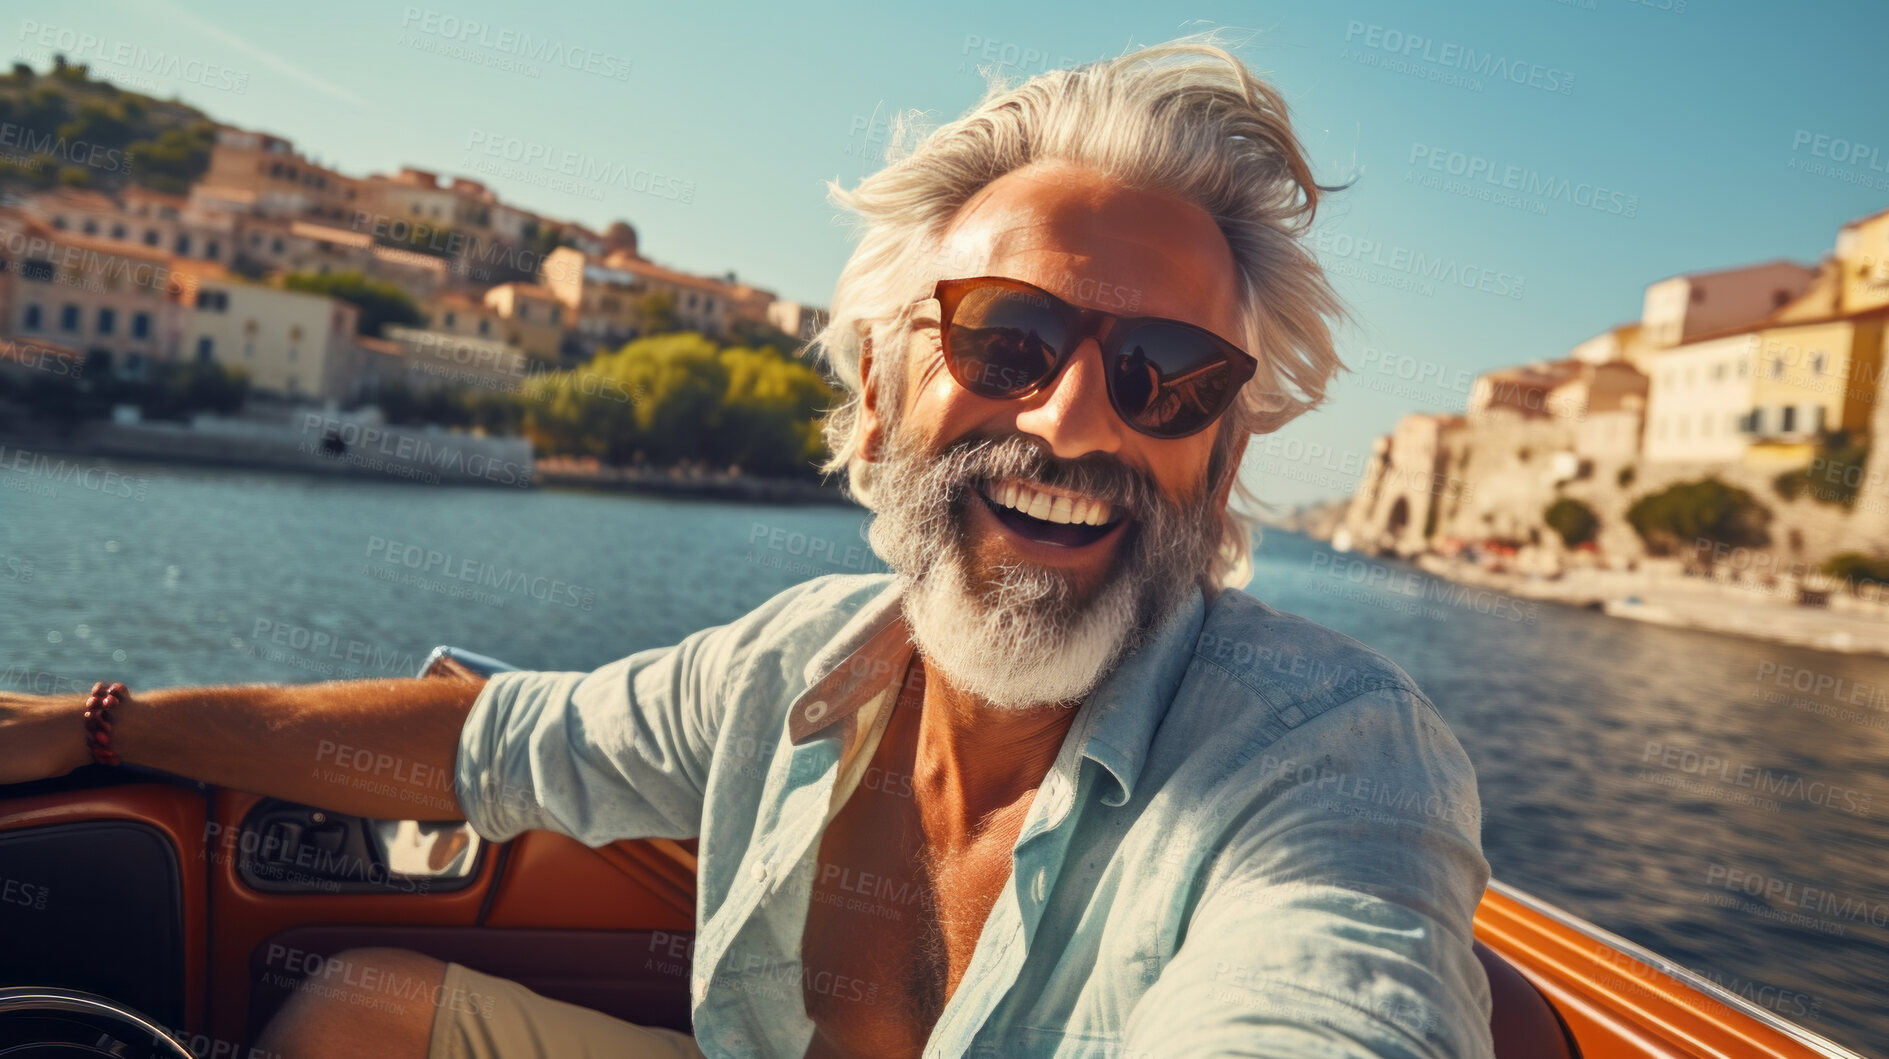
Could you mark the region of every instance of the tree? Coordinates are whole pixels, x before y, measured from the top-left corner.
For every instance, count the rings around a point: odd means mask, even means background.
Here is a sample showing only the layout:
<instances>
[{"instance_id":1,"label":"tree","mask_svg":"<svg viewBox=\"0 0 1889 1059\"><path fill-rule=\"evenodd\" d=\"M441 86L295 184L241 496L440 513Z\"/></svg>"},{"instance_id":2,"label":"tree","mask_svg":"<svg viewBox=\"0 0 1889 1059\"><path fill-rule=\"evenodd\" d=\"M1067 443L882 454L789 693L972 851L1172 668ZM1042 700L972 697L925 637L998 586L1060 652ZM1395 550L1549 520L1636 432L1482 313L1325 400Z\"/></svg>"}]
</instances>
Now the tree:
<instances>
[{"instance_id":1,"label":"tree","mask_svg":"<svg viewBox=\"0 0 1889 1059\"><path fill-rule=\"evenodd\" d=\"M1769 544L1767 525L1772 513L1746 491L1729 485L1713 477L1694 482L1676 484L1661 492L1641 497L1628 510L1627 519L1653 555L1688 555L1709 570L1719 547L1762 547Z\"/></svg>"},{"instance_id":2,"label":"tree","mask_svg":"<svg viewBox=\"0 0 1889 1059\"><path fill-rule=\"evenodd\" d=\"M1600 521L1590 507L1581 501L1564 497L1549 505L1544 513L1544 523L1560 536L1565 546L1572 550L1597 538Z\"/></svg>"},{"instance_id":3,"label":"tree","mask_svg":"<svg viewBox=\"0 0 1889 1059\"><path fill-rule=\"evenodd\" d=\"M425 318L417 304L404 290L394 284L370 279L358 272L339 273L295 273L284 277L283 284L286 289L326 295L352 304L359 309L357 333L378 336L390 325L421 326Z\"/></svg>"},{"instance_id":4,"label":"tree","mask_svg":"<svg viewBox=\"0 0 1889 1059\"><path fill-rule=\"evenodd\" d=\"M1773 489L1782 500L1791 501L1806 494L1821 503L1853 508L1869 453L1868 438L1853 438L1845 431L1820 437L1812 462L1804 467L1782 473L1773 480Z\"/></svg>"},{"instance_id":5,"label":"tree","mask_svg":"<svg viewBox=\"0 0 1889 1059\"><path fill-rule=\"evenodd\" d=\"M824 454L818 418L836 396L820 375L804 362L791 359L770 346L759 349L732 348L721 351L720 359L727 372L728 386L721 417L722 425L716 436L718 461L764 475L805 474Z\"/></svg>"},{"instance_id":6,"label":"tree","mask_svg":"<svg viewBox=\"0 0 1889 1059\"><path fill-rule=\"evenodd\" d=\"M1889 559L1876 558L1857 552L1845 552L1833 556L1822 564L1821 570L1824 574L1844 581L1848 590L1853 594L1861 595L1861 586L1868 583L1876 585L1876 594L1880 595L1882 586L1889 583Z\"/></svg>"},{"instance_id":7,"label":"tree","mask_svg":"<svg viewBox=\"0 0 1889 1059\"><path fill-rule=\"evenodd\" d=\"M638 305L639 328L644 335L654 335L670 333L679 330L680 325L676 314L674 293L667 291L655 291L644 295Z\"/></svg>"}]
</instances>

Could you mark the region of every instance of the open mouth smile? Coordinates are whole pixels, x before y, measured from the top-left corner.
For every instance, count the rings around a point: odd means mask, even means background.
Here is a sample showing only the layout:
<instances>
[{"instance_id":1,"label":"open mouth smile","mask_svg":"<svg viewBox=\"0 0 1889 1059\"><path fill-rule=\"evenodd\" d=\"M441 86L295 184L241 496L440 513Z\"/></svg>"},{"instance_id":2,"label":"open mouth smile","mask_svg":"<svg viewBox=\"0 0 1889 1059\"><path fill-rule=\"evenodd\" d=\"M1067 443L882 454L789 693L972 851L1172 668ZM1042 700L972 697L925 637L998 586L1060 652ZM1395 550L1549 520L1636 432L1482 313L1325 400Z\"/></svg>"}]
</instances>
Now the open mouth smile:
<instances>
[{"instance_id":1,"label":"open mouth smile","mask_svg":"<svg viewBox=\"0 0 1889 1059\"><path fill-rule=\"evenodd\" d=\"M1013 534L1035 543L1067 548L1079 548L1097 544L1129 520L1107 500L1054 489L1016 479L1001 479L983 483L977 489L978 496L997 521Z\"/></svg>"}]
</instances>

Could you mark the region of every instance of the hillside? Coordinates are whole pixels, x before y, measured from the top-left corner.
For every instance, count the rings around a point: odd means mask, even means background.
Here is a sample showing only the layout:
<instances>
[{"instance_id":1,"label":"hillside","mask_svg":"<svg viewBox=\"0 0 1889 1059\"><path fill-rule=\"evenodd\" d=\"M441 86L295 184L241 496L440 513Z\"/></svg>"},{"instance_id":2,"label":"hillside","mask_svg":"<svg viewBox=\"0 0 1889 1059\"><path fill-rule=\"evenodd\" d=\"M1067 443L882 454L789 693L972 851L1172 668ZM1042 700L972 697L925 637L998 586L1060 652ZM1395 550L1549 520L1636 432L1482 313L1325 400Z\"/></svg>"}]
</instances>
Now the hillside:
<instances>
[{"instance_id":1,"label":"hillside","mask_svg":"<svg viewBox=\"0 0 1889 1059\"><path fill-rule=\"evenodd\" d=\"M217 125L208 115L179 101L158 99L91 78L88 67L56 60L53 69L40 74L24 63L15 63L10 73L0 76L0 190L43 189L57 185L112 191L133 183L166 193L183 194L207 167Z\"/></svg>"}]
</instances>

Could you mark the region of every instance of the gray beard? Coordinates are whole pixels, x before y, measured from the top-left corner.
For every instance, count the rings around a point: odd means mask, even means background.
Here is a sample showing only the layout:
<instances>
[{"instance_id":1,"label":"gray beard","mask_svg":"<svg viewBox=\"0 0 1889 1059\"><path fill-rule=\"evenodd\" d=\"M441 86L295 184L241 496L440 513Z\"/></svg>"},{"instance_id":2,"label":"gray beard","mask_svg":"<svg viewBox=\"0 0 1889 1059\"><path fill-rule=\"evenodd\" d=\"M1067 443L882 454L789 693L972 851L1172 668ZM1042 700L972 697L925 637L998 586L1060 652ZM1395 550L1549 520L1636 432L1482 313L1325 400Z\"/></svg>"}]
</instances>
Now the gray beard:
<instances>
[{"instance_id":1,"label":"gray beard","mask_svg":"<svg viewBox=\"0 0 1889 1059\"><path fill-rule=\"evenodd\" d=\"M920 654L956 687L1007 711L1055 703L1072 705L1086 698L1130 653L1145 643L1185 602L1214 556L1220 530L1207 483L1177 504L1148 476L1104 455L1061 461L1035 439L1016 433L1000 440L974 436L960 438L938 454L923 451L895 429L874 472L873 495L879 506L869 530L869 542L902 581L904 615ZM1117 548L1117 561L1099 584L1085 593L1072 577L1054 568L1014 562L974 571L970 548L969 505L983 502L974 487L1007 476L1102 496L1133 520Z\"/></svg>"}]
</instances>

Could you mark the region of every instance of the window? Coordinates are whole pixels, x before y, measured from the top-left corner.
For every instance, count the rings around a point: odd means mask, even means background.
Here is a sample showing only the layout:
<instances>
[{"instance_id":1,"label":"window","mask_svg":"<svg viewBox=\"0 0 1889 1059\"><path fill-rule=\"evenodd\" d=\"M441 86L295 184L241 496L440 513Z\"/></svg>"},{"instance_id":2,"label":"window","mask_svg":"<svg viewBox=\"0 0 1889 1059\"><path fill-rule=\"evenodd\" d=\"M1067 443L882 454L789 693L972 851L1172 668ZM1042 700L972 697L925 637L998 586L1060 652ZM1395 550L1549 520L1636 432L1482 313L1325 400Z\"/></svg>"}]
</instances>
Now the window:
<instances>
[{"instance_id":1,"label":"window","mask_svg":"<svg viewBox=\"0 0 1889 1059\"><path fill-rule=\"evenodd\" d=\"M555 325L561 323L561 306L552 306L550 313L550 322Z\"/></svg>"},{"instance_id":2,"label":"window","mask_svg":"<svg viewBox=\"0 0 1889 1059\"><path fill-rule=\"evenodd\" d=\"M1795 431L1797 422L1797 407L1789 405L1784 405L1781 410L1781 433L1791 433Z\"/></svg>"},{"instance_id":3,"label":"window","mask_svg":"<svg viewBox=\"0 0 1889 1059\"><path fill-rule=\"evenodd\" d=\"M175 241L175 252L180 256L186 256L190 253L191 239L188 234L181 232L177 234Z\"/></svg>"},{"instance_id":4,"label":"window","mask_svg":"<svg viewBox=\"0 0 1889 1059\"><path fill-rule=\"evenodd\" d=\"M480 319L478 323L478 334L481 336L489 336L490 332L490 321L486 319Z\"/></svg>"},{"instance_id":5,"label":"window","mask_svg":"<svg viewBox=\"0 0 1889 1059\"><path fill-rule=\"evenodd\" d=\"M132 318L132 337L139 339L148 338L150 334L150 327L151 321L150 314L146 312L137 312Z\"/></svg>"},{"instance_id":6,"label":"window","mask_svg":"<svg viewBox=\"0 0 1889 1059\"><path fill-rule=\"evenodd\" d=\"M220 246L217 240L206 240L203 255L207 260L218 260L220 253Z\"/></svg>"},{"instance_id":7,"label":"window","mask_svg":"<svg viewBox=\"0 0 1889 1059\"><path fill-rule=\"evenodd\" d=\"M1827 359L1825 352L1819 351L1813 353L1809 360L1811 374L1822 375L1826 373Z\"/></svg>"},{"instance_id":8,"label":"window","mask_svg":"<svg viewBox=\"0 0 1889 1059\"><path fill-rule=\"evenodd\" d=\"M42 325L42 309L37 303L30 303L25 306L23 317L23 327L28 330L38 330Z\"/></svg>"},{"instance_id":9,"label":"window","mask_svg":"<svg viewBox=\"0 0 1889 1059\"><path fill-rule=\"evenodd\" d=\"M1782 356L1771 360L1769 364L1769 376L1773 379L1779 379L1783 378L1785 365Z\"/></svg>"},{"instance_id":10,"label":"window","mask_svg":"<svg viewBox=\"0 0 1889 1059\"><path fill-rule=\"evenodd\" d=\"M120 223L114 225L111 231L111 238L118 240L122 240L127 238L127 230L124 224Z\"/></svg>"},{"instance_id":11,"label":"window","mask_svg":"<svg viewBox=\"0 0 1889 1059\"><path fill-rule=\"evenodd\" d=\"M153 247L159 246L161 241L161 233L155 228L145 230L143 241L146 245Z\"/></svg>"},{"instance_id":12,"label":"window","mask_svg":"<svg viewBox=\"0 0 1889 1059\"><path fill-rule=\"evenodd\" d=\"M197 309L201 311L222 313L228 310L228 291L200 289L197 299Z\"/></svg>"},{"instance_id":13,"label":"window","mask_svg":"<svg viewBox=\"0 0 1889 1059\"><path fill-rule=\"evenodd\" d=\"M75 304L66 304L61 311L61 329L68 332L78 332L80 324L80 307Z\"/></svg>"},{"instance_id":14,"label":"window","mask_svg":"<svg viewBox=\"0 0 1889 1059\"><path fill-rule=\"evenodd\" d=\"M284 241L279 237L272 239L271 248L271 252L278 255L284 252Z\"/></svg>"},{"instance_id":15,"label":"window","mask_svg":"<svg viewBox=\"0 0 1889 1059\"><path fill-rule=\"evenodd\" d=\"M94 235L98 234L99 228L97 221L92 218L86 218L83 222L81 227L84 234L90 235Z\"/></svg>"},{"instance_id":16,"label":"window","mask_svg":"<svg viewBox=\"0 0 1889 1059\"><path fill-rule=\"evenodd\" d=\"M197 339L196 348L196 358L199 363L210 363L214 357L214 348L213 339L208 336L202 336Z\"/></svg>"},{"instance_id":17,"label":"window","mask_svg":"<svg viewBox=\"0 0 1889 1059\"><path fill-rule=\"evenodd\" d=\"M100 336L112 335L115 325L115 311L110 308L100 308L97 313L96 332Z\"/></svg>"},{"instance_id":18,"label":"window","mask_svg":"<svg viewBox=\"0 0 1889 1059\"><path fill-rule=\"evenodd\" d=\"M54 217L53 222L53 227L57 230L66 230L68 227L68 223L63 215Z\"/></svg>"},{"instance_id":19,"label":"window","mask_svg":"<svg viewBox=\"0 0 1889 1059\"><path fill-rule=\"evenodd\" d=\"M144 374L145 358L143 354L135 353L129 353L125 359L124 368L124 374L131 378L142 378Z\"/></svg>"},{"instance_id":20,"label":"window","mask_svg":"<svg viewBox=\"0 0 1889 1059\"><path fill-rule=\"evenodd\" d=\"M21 274L23 279L42 282L48 282L54 279L55 271L52 261L44 259L28 259L22 266Z\"/></svg>"},{"instance_id":21,"label":"window","mask_svg":"<svg viewBox=\"0 0 1889 1059\"><path fill-rule=\"evenodd\" d=\"M456 325L455 314L450 311L445 311L442 318L444 327L451 328Z\"/></svg>"}]
</instances>

